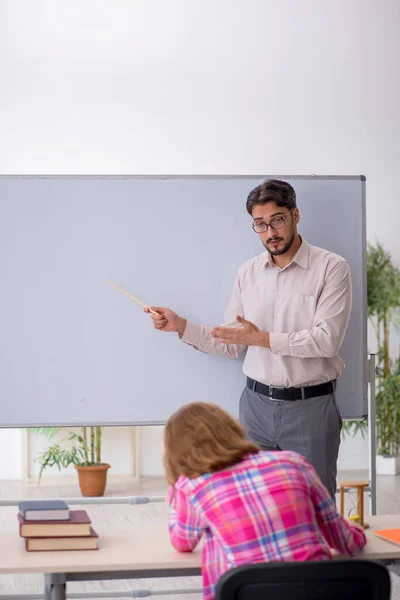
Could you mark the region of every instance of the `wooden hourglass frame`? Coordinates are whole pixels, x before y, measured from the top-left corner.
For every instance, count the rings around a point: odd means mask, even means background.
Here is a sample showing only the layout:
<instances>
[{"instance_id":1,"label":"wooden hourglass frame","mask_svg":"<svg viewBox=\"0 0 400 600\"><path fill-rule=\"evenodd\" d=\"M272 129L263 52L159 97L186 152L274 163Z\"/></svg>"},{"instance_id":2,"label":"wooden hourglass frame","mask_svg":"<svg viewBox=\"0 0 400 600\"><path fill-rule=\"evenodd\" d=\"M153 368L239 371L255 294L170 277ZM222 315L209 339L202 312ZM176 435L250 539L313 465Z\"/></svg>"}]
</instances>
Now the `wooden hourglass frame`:
<instances>
[{"instance_id":1,"label":"wooden hourglass frame","mask_svg":"<svg viewBox=\"0 0 400 600\"><path fill-rule=\"evenodd\" d=\"M349 518L362 525L361 526L367 529L368 525L364 521L364 491L367 486L369 486L369 482L351 481L348 481L340 483L340 512L341 516L345 516L344 511L345 490L355 489L357 492L357 514Z\"/></svg>"}]
</instances>

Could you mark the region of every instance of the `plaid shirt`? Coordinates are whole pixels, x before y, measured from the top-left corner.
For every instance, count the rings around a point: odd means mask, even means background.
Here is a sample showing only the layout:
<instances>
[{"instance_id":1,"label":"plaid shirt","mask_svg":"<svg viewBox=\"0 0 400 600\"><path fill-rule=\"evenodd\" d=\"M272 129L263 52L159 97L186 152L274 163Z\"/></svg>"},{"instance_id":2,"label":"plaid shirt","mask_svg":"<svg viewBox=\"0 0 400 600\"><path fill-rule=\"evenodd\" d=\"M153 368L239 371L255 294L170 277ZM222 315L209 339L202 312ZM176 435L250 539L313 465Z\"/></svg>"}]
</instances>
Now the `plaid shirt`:
<instances>
[{"instance_id":1,"label":"plaid shirt","mask_svg":"<svg viewBox=\"0 0 400 600\"><path fill-rule=\"evenodd\" d=\"M349 556L355 556L366 544L365 533L358 527L350 524L337 513L335 504L311 465L299 454L289 451L269 452L261 451L248 456L232 467L193 479L181 476L168 492L168 501L171 507L169 526L171 542L178 551L185 552L192 551L204 535L202 562L203 587L205 600L213 600L215 592L215 587L221 574L232 567L248 563L275 561L298 561L330 559L332 555L330 548Z\"/></svg>"}]
</instances>

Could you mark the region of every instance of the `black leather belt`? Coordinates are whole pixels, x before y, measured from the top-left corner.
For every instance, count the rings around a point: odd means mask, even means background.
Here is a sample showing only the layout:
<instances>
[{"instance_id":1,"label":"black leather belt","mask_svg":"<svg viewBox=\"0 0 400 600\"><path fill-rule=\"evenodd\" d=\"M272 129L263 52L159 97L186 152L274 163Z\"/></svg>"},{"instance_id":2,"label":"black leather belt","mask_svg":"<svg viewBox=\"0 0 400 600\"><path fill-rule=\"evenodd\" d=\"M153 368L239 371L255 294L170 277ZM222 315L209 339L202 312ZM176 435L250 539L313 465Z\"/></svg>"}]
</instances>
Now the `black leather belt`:
<instances>
[{"instance_id":1,"label":"black leather belt","mask_svg":"<svg viewBox=\"0 0 400 600\"><path fill-rule=\"evenodd\" d=\"M248 387L257 393L264 395L272 399L277 400L293 401L332 394L335 390L336 385L336 381L332 381L307 387L295 387L289 388L269 386L251 379L248 376L247 381L247 387Z\"/></svg>"}]
</instances>

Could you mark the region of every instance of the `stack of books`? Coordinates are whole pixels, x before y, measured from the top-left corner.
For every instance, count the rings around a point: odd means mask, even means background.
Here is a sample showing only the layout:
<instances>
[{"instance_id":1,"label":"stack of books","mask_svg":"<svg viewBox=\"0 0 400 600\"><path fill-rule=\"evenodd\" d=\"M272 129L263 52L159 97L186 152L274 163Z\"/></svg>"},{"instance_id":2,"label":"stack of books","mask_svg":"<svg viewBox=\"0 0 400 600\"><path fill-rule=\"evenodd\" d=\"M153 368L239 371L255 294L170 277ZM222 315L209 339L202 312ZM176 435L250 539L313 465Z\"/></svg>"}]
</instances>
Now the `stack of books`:
<instances>
[{"instance_id":1,"label":"stack of books","mask_svg":"<svg viewBox=\"0 0 400 600\"><path fill-rule=\"evenodd\" d=\"M20 503L18 516L20 536L25 539L26 551L35 551L76 550L98 550L97 540L98 536L91 526L91 520L85 510L70 510L69 506L62 500L40 500L38 501L25 501Z\"/></svg>"}]
</instances>

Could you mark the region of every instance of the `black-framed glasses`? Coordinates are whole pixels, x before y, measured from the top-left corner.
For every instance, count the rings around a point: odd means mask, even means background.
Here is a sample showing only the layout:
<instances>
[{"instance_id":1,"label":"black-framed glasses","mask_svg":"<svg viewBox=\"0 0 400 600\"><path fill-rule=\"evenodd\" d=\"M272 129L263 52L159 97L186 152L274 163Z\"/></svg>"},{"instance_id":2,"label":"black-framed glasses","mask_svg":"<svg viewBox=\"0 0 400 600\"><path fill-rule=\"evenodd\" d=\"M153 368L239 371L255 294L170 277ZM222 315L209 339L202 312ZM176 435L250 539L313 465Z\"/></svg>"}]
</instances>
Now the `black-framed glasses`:
<instances>
[{"instance_id":1,"label":"black-framed glasses","mask_svg":"<svg viewBox=\"0 0 400 600\"><path fill-rule=\"evenodd\" d=\"M279 217L274 218L269 224L263 221L255 222L251 225L255 233L263 233L267 231L270 226L274 230L282 228L285 224L287 218L294 209L291 209L286 215Z\"/></svg>"}]
</instances>

